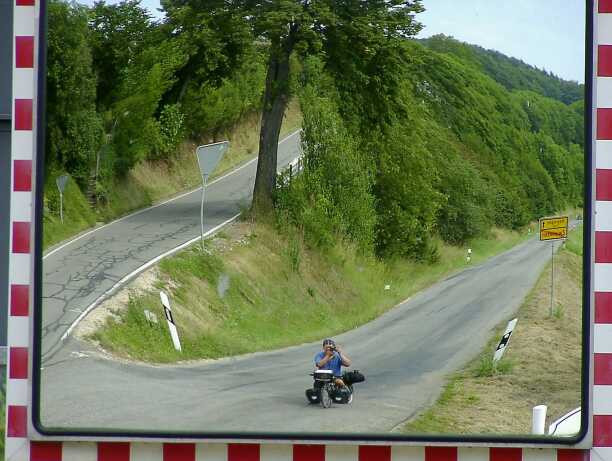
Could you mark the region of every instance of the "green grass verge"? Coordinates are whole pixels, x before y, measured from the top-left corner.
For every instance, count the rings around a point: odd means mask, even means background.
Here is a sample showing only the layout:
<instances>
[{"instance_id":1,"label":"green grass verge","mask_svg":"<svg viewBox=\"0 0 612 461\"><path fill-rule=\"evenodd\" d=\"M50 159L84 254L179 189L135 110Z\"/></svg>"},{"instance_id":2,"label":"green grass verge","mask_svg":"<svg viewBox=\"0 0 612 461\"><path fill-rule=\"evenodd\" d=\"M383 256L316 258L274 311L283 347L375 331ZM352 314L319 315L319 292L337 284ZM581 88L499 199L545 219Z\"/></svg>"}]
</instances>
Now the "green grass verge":
<instances>
[{"instance_id":1,"label":"green grass verge","mask_svg":"<svg viewBox=\"0 0 612 461\"><path fill-rule=\"evenodd\" d=\"M575 229L569 233L568 238L565 242L565 249L579 256L583 256L583 225L581 224Z\"/></svg>"},{"instance_id":2,"label":"green grass verge","mask_svg":"<svg viewBox=\"0 0 612 461\"><path fill-rule=\"evenodd\" d=\"M45 186L43 217L43 247L47 247L70 237L82 231L95 225L96 221L96 215L91 209L86 199L74 181L68 180L63 196L63 212L64 222L62 223L60 217L60 197L59 192L55 184L55 177L60 175L59 174L47 179Z\"/></svg>"},{"instance_id":3,"label":"green grass verge","mask_svg":"<svg viewBox=\"0 0 612 461\"><path fill-rule=\"evenodd\" d=\"M283 238L270 226L241 223L233 226L230 233L237 233L241 237L215 239L205 254L195 246L161 262L158 286L170 291L174 313L183 345L183 353L178 353L173 349L165 322L150 326L144 317L143 310L150 309L163 319L156 290L131 297L127 308L118 313L118 318L111 318L93 337L102 347L119 355L137 360L164 363L187 359L214 358L277 348L316 340L341 333L372 320L398 303L453 272L466 267L466 247L453 247L439 242L440 259L434 265L401 260L386 263L376 259L360 256L350 248L340 245L325 254L306 248L298 237ZM489 237L475 240L468 245L473 251L471 264L476 264L521 242L528 237L526 230L521 233L495 229ZM230 281L225 294L219 292L218 285L222 279Z\"/></svg>"},{"instance_id":4,"label":"green grass verge","mask_svg":"<svg viewBox=\"0 0 612 461\"><path fill-rule=\"evenodd\" d=\"M548 404L548 423L580 405L581 307L582 225L570 233L564 247L555 256L555 284L559 284L555 296L556 310L551 318L549 313L550 279L550 265L544 270L535 286L517 313L518 323L503 359L493 368L492 355L506 326L506 321L499 325L480 355L460 370L450 375L448 381L436 402L400 428L400 432L411 434L471 434L486 433L501 434L530 432L531 408L538 404Z\"/></svg>"},{"instance_id":5,"label":"green grass verge","mask_svg":"<svg viewBox=\"0 0 612 461\"><path fill-rule=\"evenodd\" d=\"M104 192L107 201L95 210L91 208L84 194L72 180L68 181L64 197L64 223L60 219L59 193L55 184L55 178L61 173L54 173L46 181L44 195L43 248L48 248L80 233L100 223L111 221L138 209L144 208L162 200L201 185L201 179L195 153L196 143L186 142L179 149L174 157L162 162L141 162L132 169L125 178L113 181ZM229 132L223 136L230 140L230 148L213 175L213 179L231 170L241 164L255 157L258 150L260 118L258 113L246 116ZM292 101L286 112L281 131L281 138L299 129L303 120L297 101ZM213 140L201 140L201 145Z\"/></svg>"}]
</instances>

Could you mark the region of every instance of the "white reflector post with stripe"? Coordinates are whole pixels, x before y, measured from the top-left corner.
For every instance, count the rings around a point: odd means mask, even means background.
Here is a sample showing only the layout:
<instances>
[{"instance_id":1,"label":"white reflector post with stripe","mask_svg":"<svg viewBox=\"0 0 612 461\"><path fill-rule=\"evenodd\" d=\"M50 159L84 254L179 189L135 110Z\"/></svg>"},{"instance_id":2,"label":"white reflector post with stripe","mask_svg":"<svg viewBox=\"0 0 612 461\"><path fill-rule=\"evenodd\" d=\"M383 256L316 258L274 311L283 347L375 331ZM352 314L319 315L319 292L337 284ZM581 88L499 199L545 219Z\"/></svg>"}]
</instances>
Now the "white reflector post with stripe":
<instances>
[{"instance_id":1,"label":"white reflector post with stripe","mask_svg":"<svg viewBox=\"0 0 612 461\"><path fill-rule=\"evenodd\" d=\"M508 345L509 341L517 322L516 318L510 321L509 321L505 331L495 351L493 360L495 362L499 361L502 357Z\"/></svg>"},{"instance_id":2,"label":"white reflector post with stripe","mask_svg":"<svg viewBox=\"0 0 612 461\"><path fill-rule=\"evenodd\" d=\"M165 316L167 320L171 336L175 349L179 351L182 351L177 329L175 324L170 305L169 299L165 292L160 291L160 296Z\"/></svg>"}]
</instances>

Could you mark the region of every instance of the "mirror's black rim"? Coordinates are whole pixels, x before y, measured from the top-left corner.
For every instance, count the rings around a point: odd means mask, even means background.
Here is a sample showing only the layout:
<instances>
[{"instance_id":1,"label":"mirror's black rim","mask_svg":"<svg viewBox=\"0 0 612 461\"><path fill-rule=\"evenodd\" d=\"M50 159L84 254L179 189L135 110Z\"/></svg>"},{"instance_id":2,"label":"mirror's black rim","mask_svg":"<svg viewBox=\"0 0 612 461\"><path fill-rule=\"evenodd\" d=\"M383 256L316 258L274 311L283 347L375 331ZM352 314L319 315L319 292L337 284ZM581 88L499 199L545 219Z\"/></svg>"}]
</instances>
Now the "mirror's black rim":
<instances>
[{"instance_id":1,"label":"mirror's black rim","mask_svg":"<svg viewBox=\"0 0 612 461\"><path fill-rule=\"evenodd\" d=\"M565 446L579 444L589 432L592 410L590 406L591 321L592 305L592 267L593 159L593 114L594 46L594 0L585 0L586 11L585 34L585 77L584 92L585 106L584 119L585 123L584 180L583 285L581 391L581 430L575 437L558 437L523 435L432 435L351 434L305 433L213 432L174 432L92 429L76 430L45 427L40 419L42 305L42 261L44 165L46 118L46 43L48 23L47 0L40 0L39 45L37 94L36 169L34 212L34 273L33 302L32 406L31 421L34 428L43 436L104 438L180 439L199 440L234 440L239 441L262 440L346 441L383 442L424 442L468 444L479 443L529 445Z\"/></svg>"}]
</instances>

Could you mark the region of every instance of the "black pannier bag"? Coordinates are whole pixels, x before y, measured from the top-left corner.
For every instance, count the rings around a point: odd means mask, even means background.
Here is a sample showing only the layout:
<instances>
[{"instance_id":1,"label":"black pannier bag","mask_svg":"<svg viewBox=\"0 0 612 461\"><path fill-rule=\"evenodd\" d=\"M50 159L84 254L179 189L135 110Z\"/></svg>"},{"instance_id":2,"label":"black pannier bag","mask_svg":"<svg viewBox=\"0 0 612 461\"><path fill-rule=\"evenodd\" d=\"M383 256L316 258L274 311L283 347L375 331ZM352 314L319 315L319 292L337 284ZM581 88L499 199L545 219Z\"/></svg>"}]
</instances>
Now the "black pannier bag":
<instances>
[{"instance_id":1,"label":"black pannier bag","mask_svg":"<svg viewBox=\"0 0 612 461\"><path fill-rule=\"evenodd\" d=\"M332 395L332 399L337 403L343 403L345 404L350 402L352 392L346 387L341 387L336 389L334 393Z\"/></svg>"},{"instance_id":2,"label":"black pannier bag","mask_svg":"<svg viewBox=\"0 0 612 461\"><path fill-rule=\"evenodd\" d=\"M307 389L305 392L307 398L310 403L319 403L319 396L316 390L314 389Z\"/></svg>"},{"instance_id":3,"label":"black pannier bag","mask_svg":"<svg viewBox=\"0 0 612 461\"><path fill-rule=\"evenodd\" d=\"M365 376L357 370L352 370L354 371L345 372L343 375L343 380L347 385L351 385L355 383L359 383L365 381Z\"/></svg>"}]
</instances>

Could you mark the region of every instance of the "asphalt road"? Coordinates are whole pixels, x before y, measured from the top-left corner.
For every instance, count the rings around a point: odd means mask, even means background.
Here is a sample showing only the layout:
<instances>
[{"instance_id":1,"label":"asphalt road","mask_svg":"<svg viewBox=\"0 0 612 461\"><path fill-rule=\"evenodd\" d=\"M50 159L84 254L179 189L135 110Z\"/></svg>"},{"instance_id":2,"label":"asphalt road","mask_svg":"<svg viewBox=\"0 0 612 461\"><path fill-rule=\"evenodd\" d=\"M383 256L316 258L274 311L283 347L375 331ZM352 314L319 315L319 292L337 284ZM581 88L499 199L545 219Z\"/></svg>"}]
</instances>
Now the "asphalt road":
<instances>
[{"instance_id":1,"label":"asphalt road","mask_svg":"<svg viewBox=\"0 0 612 461\"><path fill-rule=\"evenodd\" d=\"M126 276L156 257L200 235L200 214L201 188L162 204L137 212L87 234L48 253L43 260L42 366L58 361L71 352L62 338L83 312ZM205 232L217 226L238 214L241 207L249 204L253 188L257 162L253 160L241 168L212 182L206 189L205 222ZM278 164L281 169L297 157L300 149L299 131L279 142Z\"/></svg>"},{"instance_id":2,"label":"asphalt road","mask_svg":"<svg viewBox=\"0 0 612 461\"><path fill-rule=\"evenodd\" d=\"M68 339L65 350L72 351L61 359L45 365L43 371L42 422L47 427L76 429L141 430L215 432L231 431L320 432L387 432L436 398L444 383L444 375L458 368L478 354L489 337L494 326L511 318L551 257L550 245L532 239L507 252L443 280L372 322L336 338L353 360L353 367L362 370L368 381L357 385L355 399L351 405L336 405L329 409L307 405L303 390L311 385L312 356L321 349L318 343L292 347L288 349L184 366L158 367L120 363L103 358L87 345ZM175 220L182 219L186 206L171 214ZM519 318L516 333L520 334L521 322ZM219 220L228 215L219 212Z\"/></svg>"}]
</instances>

